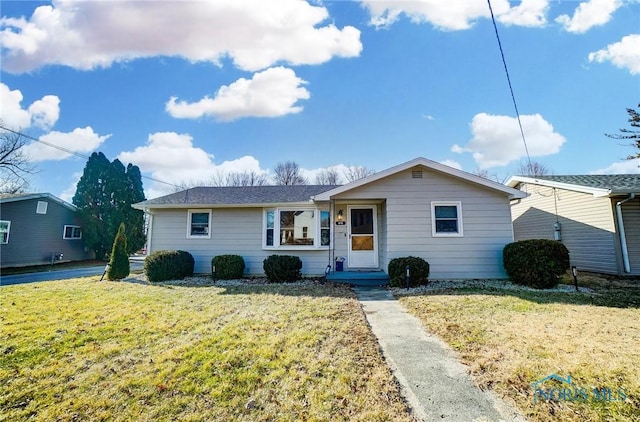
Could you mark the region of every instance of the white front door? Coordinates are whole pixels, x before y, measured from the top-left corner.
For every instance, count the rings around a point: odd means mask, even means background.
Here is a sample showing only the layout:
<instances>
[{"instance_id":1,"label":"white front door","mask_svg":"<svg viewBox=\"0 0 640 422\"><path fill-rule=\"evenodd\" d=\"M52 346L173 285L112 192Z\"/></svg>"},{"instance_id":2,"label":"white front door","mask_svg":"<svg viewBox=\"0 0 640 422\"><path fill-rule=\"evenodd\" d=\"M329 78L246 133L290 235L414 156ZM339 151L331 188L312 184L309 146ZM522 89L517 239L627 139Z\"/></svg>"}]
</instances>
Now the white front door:
<instances>
[{"instance_id":1,"label":"white front door","mask_svg":"<svg viewBox=\"0 0 640 422\"><path fill-rule=\"evenodd\" d=\"M347 266L351 268L378 268L377 235L377 214L375 205L367 205L365 206L352 206L348 207L348 236L349 240Z\"/></svg>"}]
</instances>

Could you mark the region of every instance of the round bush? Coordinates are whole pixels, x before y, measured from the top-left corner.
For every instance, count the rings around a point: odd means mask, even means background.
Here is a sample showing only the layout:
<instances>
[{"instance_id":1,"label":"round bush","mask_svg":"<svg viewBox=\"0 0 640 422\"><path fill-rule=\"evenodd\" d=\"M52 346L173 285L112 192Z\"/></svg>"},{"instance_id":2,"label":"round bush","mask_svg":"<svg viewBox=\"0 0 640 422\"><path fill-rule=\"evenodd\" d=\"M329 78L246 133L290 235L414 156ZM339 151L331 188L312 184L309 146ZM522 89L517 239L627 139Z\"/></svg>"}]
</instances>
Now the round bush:
<instances>
[{"instance_id":1,"label":"round bush","mask_svg":"<svg viewBox=\"0 0 640 422\"><path fill-rule=\"evenodd\" d=\"M178 250L179 251L164 250L151 253L144 261L144 271L149 281L153 282L180 279L193 275L194 269L194 258L189 252Z\"/></svg>"},{"instance_id":2,"label":"round bush","mask_svg":"<svg viewBox=\"0 0 640 422\"><path fill-rule=\"evenodd\" d=\"M212 261L212 266L215 266L215 272L212 276L216 279L229 280L242 278L245 267L244 259L238 255L221 255L213 257Z\"/></svg>"},{"instance_id":3,"label":"round bush","mask_svg":"<svg viewBox=\"0 0 640 422\"><path fill-rule=\"evenodd\" d=\"M280 255L272 255L263 260L263 268L269 281L275 283L296 281L301 278L302 262L298 256Z\"/></svg>"},{"instance_id":4,"label":"round bush","mask_svg":"<svg viewBox=\"0 0 640 422\"><path fill-rule=\"evenodd\" d=\"M390 261L388 267L388 273L390 280L390 285L393 287L406 287L406 267L410 266L410 272L409 283L410 287L414 287L427 284L429 275L430 267L427 261L418 257L409 256L405 257L395 258Z\"/></svg>"},{"instance_id":5,"label":"round bush","mask_svg":"<svg viewBox=\"0 0 640 422\"><path fill-rule=\"evenodd\" d=\"M558 241L545 239L532 239L510 243L503 250L503 260L505 269L510 279L518 284L540 289L555 287L561 278L570 267L569 253L565 245Z\"/></svg>"}]
</instances>

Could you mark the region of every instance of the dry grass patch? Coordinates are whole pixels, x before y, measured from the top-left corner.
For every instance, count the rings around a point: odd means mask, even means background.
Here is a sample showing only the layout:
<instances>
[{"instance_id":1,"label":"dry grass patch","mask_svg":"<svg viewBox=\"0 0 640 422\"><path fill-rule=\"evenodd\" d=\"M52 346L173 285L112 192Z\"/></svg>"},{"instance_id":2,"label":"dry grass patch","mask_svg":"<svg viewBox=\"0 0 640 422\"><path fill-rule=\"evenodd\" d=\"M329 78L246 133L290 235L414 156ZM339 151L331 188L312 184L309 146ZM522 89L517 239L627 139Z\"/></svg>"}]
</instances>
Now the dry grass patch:
<instances>
[{"instance_id":1,"label":"dry grass patch","mask_svg":"<svg viewBox=\"0 0 640 422\"><path fill-rule=\"evenodd\" d=\"M513 401L531 420L548 421L564 420L581 421L640 420L640 284L606 282L605 284L591 283L596 292L588 294L490 289L457 289L436 291L420 295L401 297L401 302L433 332L441 337L458 351L464 363L468 364L477 383L483 388L490 388ZM568 401L539 400L535 404L533 383L553 373L565 378L569 373L576 386L587 389L588 400ZM626 400L614 401L594 399L593 389L611 388L613 399L622 397L617 394L618 389L624 389ZM553 381L547 381L542 388L565 387Z\"/></svg>"},{"instance_id":2,"label":"dry grass patch","mask_svg":"<svg viewBox=\"0 0 640 422\"><path fill-rule=\"evenodd\" d=\"M7 420L286 420L411 420L393 377L383 361L357 301L348 289L314 285L198 287L109 282L98 282L96 278L81 279L2 287L0 347L0 419Z\"/></svg>"}]
</instances>

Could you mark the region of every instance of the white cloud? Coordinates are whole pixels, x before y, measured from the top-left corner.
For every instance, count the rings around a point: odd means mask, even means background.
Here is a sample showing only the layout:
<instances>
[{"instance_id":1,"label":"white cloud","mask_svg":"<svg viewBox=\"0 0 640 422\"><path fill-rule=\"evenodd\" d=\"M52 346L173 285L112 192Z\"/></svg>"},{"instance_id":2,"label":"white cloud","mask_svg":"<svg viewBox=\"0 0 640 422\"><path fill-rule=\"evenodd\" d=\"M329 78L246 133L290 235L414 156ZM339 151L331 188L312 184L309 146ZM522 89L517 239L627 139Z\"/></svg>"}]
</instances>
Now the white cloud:
<instances>
[{"instance_id":1,"label":"white cloud","mask_svg":"<svg viewBox=\"0 0 640 422\"><path fill-rule=\"evenodd\" d=\"M206 97L194 103L188 103L184 101L178 101L176 97L172 97L166 104L166 110L172 116L178 118L199 118L205 116L212 116L222 121L230 121L245 117L277 117L302 111L302 107L294 105L300 100L311 98L309 93L302 85L307 82L296 76L293 70L282 67L274 67L253 75L252 79L240 79L227 86L220 87L214 98Z\"/></svg>"},{"instance_id":2,"label":"white cloud","mask_svg":"<svg viewBox=\"0 0 640 422\"><path fill-rule=\"evenodd\" d=\"M379 27L387 27L394 23L403 14L407 16L415 23L427 22L442 30L462 30L469 29L478 18L490 18L490 13L486 0L425 0L401 2L392 0L361 0L362 5L370 12L370 24ZM494 14L499 21L508 25L515 25L532 27L543 26L546 22L546 14L549 0L523 0L519 5L511 7L508 0L495 0L491 3Z\"/></svg>"},{"instance_id":3,"label":"white cloud","mask_svg":"<svg viewBox=\"0 0 640 422\"><path fill-rule=\"evenodd\" d=\"M95 133L91 127L87 126L86 128L76 128L72 132L66 133L55 131L50 132L40 137L39 140L62 148L63 150L52 147L43 143L35 142L29 144L24 147L24 152L35 162L51 160L63 160L73 156L69 151L81 153L87 153L92 152L98 148L110 135L105 135L101 136Z\"/></svg>"},{"instance_id":4,"label":"white cloud","mask_svg":"<svg viewBox=\"0 0 640 422\"><path fill-rule=\"evenodd\" d=\"M562 15L556 18L556 22L561 23L566 31L574 33L582 33L586 32L593 27L605 24L610 20L613 13L620 7L621 3L619 0L590 0L579 4L575 11L573 17L566 15Z\"/></svg>"},{"instance_id":5,"label":"white cloud","mask_svg":"<svg viewBox=\"0 0 640 422\"><path fill-rule=\"evenodd\" d=\"M182 57L193 62L206 61L218 64L227 56L242 70L257 71L282 61L294 65L323 63L335 57L357 57L362 49L359 30L349 25L341 29L327 22L329 16L326 8L300 0L283 0L145 1L128 0L110 1L57 0L51 5L37 7L30 18L0 18L0 43L3 47L3 69L14 73L27 72L49 64L58 64L86 70L145 57L163 56Z\"/></svg>"},{"instance_id":6,"label":"white cloud","mask_svg":"<svg viewBox=\"0 0 640 422\"><path fill-rule=\"evenodd\" d=\"M631 160L627 160L613 163L607 167L593 171L591 174L640 174L640 159L635 159Z\"/></svg>"},{"instance_id":7,"label":"white cloud","mask_svg":"<svg viewBox=\"0 0 640 422\"><path fill-rule=\"evenodd\" d=\"M60 101L58 97L54 95L46 95L39 100L35 101L25 109L21 105L23 96L20 90L11 90L5 83L0 83L0 120L7 126L16 130L23 130L32 126L35 126L45 130L51 128L58 120L60 111L59 106Z\"/></svg>"},{"instance_id":8,"label":"white cloud","mask_svg":"<svg viewBox=\"0 0 640 422\"><path fill-rule=\"evenodd\" d=\"M77 187L77 185L81 178L83 174L82 172L77 172L72 174L72 178L73 182L63 191L56 196L69 203L72 203L73 195L74 197Z\"/></svg>"},{"instance_id":9,"label":"white cloud","mask_svg":"<svg viewBox=\"0 0 640 422\"><path fill-rule=\"evenodd\" d=\"M511 8L498 17L499 21L507 25L512 25L530 27L539 27L546 24L546 15L549 5L549 0L522 0L519 5Z\"/></svg>"},{"instance_id":10,"label":"white cloud","mask_svg":"<svg viewBox=\"0 0 640 422\"><path fill-rule=\"evenodd\" d=\"M640 34L633 34L623 37L619 42L609 45L604 49L589 54L588 58L590 62L594 61L601 63L605 61L609 61L617 67L630 70L631 75L640 74Z\"/></svg>"},{"instance_id":11,"label":"white cloud","mask_svg":"<svg viewBox=\"0 0 640 422\"><path fill-rule=\"evenodd\" d=\"M149 135L147 145L135 148L133 151L120 153L117 158L124 163L132 163L138 166L143 173L150 174L155 179L178 185L207 182L218 173L225 174L229 172L254 172L258 174L264 174L268 172L261 169L258 160L250 156L244 156L237 159L225 161L218 165L213 162L214 156L204 150L193 145L193 138L188 134L179 134L172 132L160 132ZM148 187L145 183L145 194L147 198L153 198L173 192L174 187L161 183L153 182Z\"/></svg>"},{"instance_id":12,"label":"white cloud","mask_svg":"<svg viewBox=\"0 0 640 422\"><path fill-rule=\"evenodd\" d=\"M480 170L498 166L502 166L526 156L525 148L522 139L517 119L512 117L492 115L481 113L474 116L470 125L473 137L465 147L454 145L452 151L458 153L471 152ZM549 123L540 114L520 116L530 156L544 156L558 153L566 138L554 131L553 126Z\"/></svg>"},{"instance_id":13,"label":"white cloud","mask_svg":"<svg viewBox=\"0 0 640 422\"><path fill-rule=\"evenodd\" d=\"M440 160L440 164L441 164L460 170L462 170L462 168L461 164L454 160L450 160L449 159L441 161Z\"/></svg>"}]
</instances>

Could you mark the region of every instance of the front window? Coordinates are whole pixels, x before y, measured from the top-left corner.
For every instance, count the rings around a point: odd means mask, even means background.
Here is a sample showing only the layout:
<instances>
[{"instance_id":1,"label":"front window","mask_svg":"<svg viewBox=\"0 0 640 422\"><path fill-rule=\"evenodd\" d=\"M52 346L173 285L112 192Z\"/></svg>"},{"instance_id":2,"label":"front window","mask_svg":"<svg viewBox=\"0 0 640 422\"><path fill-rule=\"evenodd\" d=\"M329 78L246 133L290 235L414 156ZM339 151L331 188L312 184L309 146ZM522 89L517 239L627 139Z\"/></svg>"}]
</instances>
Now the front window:
<instances>
[{"instance_id":1,"label":"front window","mask_svg":"<svg viewBox=\"0 0 640 422\"><path fill-rule=\"evenodd\" d=\"M8 244L9 240L10 226L11 222L9 221L0 221L0 244Z\"/></svg>"},{"instance_id":2,"label":"front window","mask_svg":"<svg viewBox=\"0 0 640 422\"><path fill-rule=\"evenodd\" d=\"M187 238L211 238L211 210L188 210L188 225Z\"/></svg>"},{"instance_id":3,"label":"front window","mask_svg":"<svg viewBox=\"0 0 640 422\"><path fill-rule=\"evenodd\" d=\"M81 239L82 235L82 232L81 227L78 226L66 225L64 227L63 239Z\"/></svg>"},{"instance_id":4,"label":"front window","mask_svg":"<svg viewBox=\"0 0 640 422\"><path fill-rule=\"evenodd\" d=\"M265 211L264 218L264 246L269 248L310 247L330 246L330 222L329 211L322 211L315 209L270 209Z\"/></svg>"},{"instance_id":5,"label":"front window","mask_svg":"<svg viewBox=\"0 0 640 422\"><path fill-rule=\"evenodd\" d=\"M459 237L463 235L462 226L461 202L457 201L453 202L432 202L432 235L435 237Z\"/></svg>"}]
</instances>

